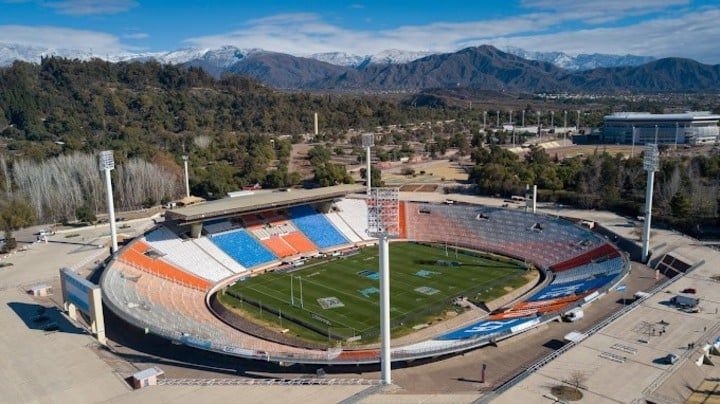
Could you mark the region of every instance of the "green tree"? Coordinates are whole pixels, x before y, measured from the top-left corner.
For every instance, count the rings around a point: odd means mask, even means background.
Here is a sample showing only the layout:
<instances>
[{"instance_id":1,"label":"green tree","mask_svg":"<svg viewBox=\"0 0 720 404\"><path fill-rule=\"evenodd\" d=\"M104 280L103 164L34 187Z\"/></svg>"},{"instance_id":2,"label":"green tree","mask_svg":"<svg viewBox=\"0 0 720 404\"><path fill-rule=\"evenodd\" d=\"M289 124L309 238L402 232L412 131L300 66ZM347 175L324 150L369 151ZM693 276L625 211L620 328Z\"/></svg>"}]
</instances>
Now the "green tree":
<instances>
[{"instance_id":1,"label":"green tree","mask_svg":"<svg viewBox=\"0 0 720 404\"><path fill-rule=\"evenodd\" d=\"M670 204L672 215L678 218L689 218L692 209L692 205L690 200L688 196L682 191L675 194L672 198Z\"/></svg>"}]
</instances>

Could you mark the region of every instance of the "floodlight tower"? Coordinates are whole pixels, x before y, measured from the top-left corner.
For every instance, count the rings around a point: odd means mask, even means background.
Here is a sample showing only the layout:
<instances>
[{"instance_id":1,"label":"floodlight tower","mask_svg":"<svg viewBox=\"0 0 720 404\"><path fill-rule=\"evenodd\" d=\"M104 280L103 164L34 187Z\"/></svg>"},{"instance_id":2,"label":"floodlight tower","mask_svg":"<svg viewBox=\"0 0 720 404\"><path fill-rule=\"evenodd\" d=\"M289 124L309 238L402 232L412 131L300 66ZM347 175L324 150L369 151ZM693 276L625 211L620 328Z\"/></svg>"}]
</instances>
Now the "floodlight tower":
<instances>
[{"instance_id":1,"label":"floodlight tower","mask_svg":"<svg viewBox=\"0 0 720 404\"><path fill-rule=\"evenodd\" d=\"M111 177L111 170L113 170L115 166L114 158L112 150L108 150L104 151L101 151L99 155L99 169L105 172L106 191L107 197L107 203L111 236L112 254L116 253L118 249L116 226L112 188Z\"/></svg>"},{"instance_id":2,"label":"floodlight tower","mask_svg":"<svg viewBox=\"0 0 720 404\"><path fill-rule=\"evenodd\" d=\"M551 115L550 127L554 129L555 128L554 123L554 110L552 110L550 111Z\"/></svg>"},{"instance_id":3,"label":"floodlight tower","mask_svg":"<svg viewBox=\"0 0 720 404\"><path fill-rule=\"evenodd\" d=\"M522 127L524 128L525 126L525 110L523 109L522 111L521 126Z\"/></svg>"},{"instance_id":4,"label":"floodlight tower","mask_svg":"<svg viewBox=\"0 0 720 404\"><path fill-rule=\"evenodd\" d=\"M483 111L483 129L485 130L487 127L487 111Z\"/></svg>"},{"instance_id":5,"label":"floodlight tower","mask_svg":"<svg viewBox=\"0 0 720 404\"><path fill-rule=\"evenodd\" d=\"M399 236L399 201L397 188L374 188L371 193L368 203L368 234L379 239L380 302L381 330L381 382L385 385L391 384L391 359L390 314L389 240Z\"/></svg>"},{"instance_id":6,"label":"floodlight tower","mask_svg":"<svg viewBox=\"0 0 720 404\"><path fill-rule=\"evenodd\" d=\"M500 112L498 109L496 112L496 128L499 128L500 126Z\"/></svg>"},{"instance_id":7,"label":"floodlight tower","mask_svg":"<svg viewBox=\"0 0 720 404\"><path fill-rule=\"evenodd\" d=\"M652 210L652 204L654 180L654 173L658 170L659 160L659 154L657 144L648 144L645 148L645 152L643 165L645 170L647 173L647 179L645 201L645 216L643 233L642 256L642 261L646 263L649 258L648 253L649 255L650 234Z\"/></svg>"},{"instance_id":8,"label":"floodlight tower","mask_svg":"<svg viewBox=\"0 0 720 404\"><path fill-rule=\"evenodd\" d=\"M184 177L185 183L186 193L186 197L190 197L189 176L188 166L188 162L189 156L187 155L183 155L182 158L184 165L184 173L185 179Z\"/></svg>"},{"instance_id":9,"label":"floodlight tower","mask_svg":"<svg viewBox=\"0 0 720 404\"><path fill-rule=\"evenodd\" d=\"M576 127L576 131L579 135L580 124L581 110L577 110L577 116Z\"/></svg>"},{"instance_id":10,"label":"floodlight tower","mask_svg":"<svg viewBox=\"0 0 720 404\"><path fill-rule=\"evenodd\" d=\"M319 133L319 129L318 114L316 111L314 114L314 134L316 137Z\"/></svg>"},{"instance_id":11,"label":"floodlight tower","mask_svg":"<svg viewBox=\"0 0 720 404\"><path fill-rule=\"evenodd\" d=\"M374 145L374 134L369 132L367 133L363 133L361 137L362 142L362 146L366 149L366 177L367 191L367 195L371 195L371 178L372 174L371 167L371 149Z\"/></svg>"}]
</instances>

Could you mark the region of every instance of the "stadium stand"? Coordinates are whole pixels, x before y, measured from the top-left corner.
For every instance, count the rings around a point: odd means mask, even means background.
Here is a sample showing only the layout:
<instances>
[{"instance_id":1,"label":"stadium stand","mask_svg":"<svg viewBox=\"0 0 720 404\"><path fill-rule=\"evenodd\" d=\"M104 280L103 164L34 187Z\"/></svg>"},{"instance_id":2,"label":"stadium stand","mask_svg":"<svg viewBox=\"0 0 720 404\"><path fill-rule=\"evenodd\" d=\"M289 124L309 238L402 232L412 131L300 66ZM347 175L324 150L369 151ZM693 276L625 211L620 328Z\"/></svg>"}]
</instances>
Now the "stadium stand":
<instances>
[{"instance_id":1,"label":"stadium stand","mask_svg":"<svg viewBox=\"0 0 720 404\"><path fill-rule=\"evenodd\" d=\"M625 262L621 256L598 262L593 262L570 269L556 274L552 284L566 283L589 278L600 275L604 275L619 274L624 268Z\"/></svg>"},{"instance_id":2,"label":"stadium stand","mask_svg":"<svg viewBox=\"0 0 720 404\"><path fill-rule=\"evenodd\" d=\"M619 256L619 252L612 246L608 244L603 244L602 246L582 254L560 263L554 265L550 268L556 272L560 272L582 265L586 264L594 260L604 258L613 258Z\"/></svg>"},{"instance_id":3,"label":"stadium stand","mask_svg":"<svg viewBox=\"0 0 720 404\"><path fill-rule=\"evenodd\" d=\"M351 242L355 243L363 241L363 239L347 224L337 212L330 212L325 215L330 222L342 233L344 237L348 239Z\"/></svg>"},{"instance_id":4,"label":"stadium stand","mask_svg":"<svg viewBox=\"0 0 720 404\"><path fill-rule=\"evenodd\" d=\"M305 235L301 233L296 231L282 236L283 240L299 253L312 253L317 251L318 249Z\"/></svg>"},{"instance_id":5,"label":"stadium stand","mask_svg":"<svg viewBox=\"0 0 720 404\"><path fill-rule=\"evenodd\" d=\"M399 218L399 239L407 239L406 212L406 203L402 201L399 204L399 210L398 214Z\"/></svg>"},{"instance_id":6,"label":"stadium stand","mask_svg":"<svg viewBox=\"0 0 720 404\"><path fill-rule=\"evenodd\" d=\"M203 278L217 282L218 281L233 274L230 269L222 265L222 263L206 253L194 243L190 240L183 240L170 230L163 226L161 226L146 234L144 238L147 243L153 248L165 254L165 259L190 272Z\"/></svg>"},{"instance_id":7,"label":"stadium stand","mask_svg":"<svg viewBox=\"0 0 720 404\"><path fill-rule=\"evenodd\" d=\"M343 350L334 348L326 351L282 345L236 330L215 317L205 306L205 294L213 281L274 261L279 257L348 247L347 243L373 239L365 234L367 223L367 209L364 199L343 199L335 203L336 211L322 215L308 205L289 208L289 219L280 211L246 216L250 228L242 228L241 222L226 219L204 222L205 231L211 236L182 241L170 228L161 226L125 247L102 275L103 298L113 310L132 323L168 338L196 347L265 360L280 360L315 363L370 363L379 360L378 349ZM581 301L588 295L617 281L628 267L627 259L614 247L595 234L562 219L513 210L463 205L447 205L406 202L401 204L401 232L410 240L445 243L498 253L532 262L551 276L551 282L528 298L473 324L447 332L430 340L393 349L393 359L423 357L486 343L518 333L550 319Z\"/></svg>"},{"instance_id":8,"label":"stadium stand","mask_svg":"<svg viewBox=\"0 0 720 404\"><path fill-rule=\"evenodd\" d=\"M481 249L529 261L544 269L559 262L570 264L567 268L587 262L591 259L573 261L579 255L600 245L603 241L597 236L561 219L535 215L529 213L498 208L456 205L440 205L407 202L406 207L406 215L408 239L422 241L433 241Z\"/></svg>"},{"instance_id":9,"label":"stadium stand","mask_svg":"<svg viewBox=\"0 0 720 404\"><path fill-rule=\"evenodd\" d=\"M206 237L201 237L197 239L193 239L193 242L201 249L214 258L224 266L234 273L241 273L247 271L247 269L225 253L211 241Z\"/></svg>"},{"instance_id":10,"label":"stadium stand","mask_svg":"<svg viewBox=\"0 0 720 404\"><path fill-rule=\"evenodd\" d=\"M295 255L299 253L287 243L282 237L278 236L272 236L264 239L261 239L261 243L271 251L279 258L283 258Z\"/></svg>"},{"instance_id":11,"label":"stadium stand","mask_svg":"<svg viewBox=\"0 0 720 404\"><path fill-rule=\"evenodd\" d=\"M301 205L289 209L290 216L294 224L317 246L321 249L325 249L349 243L347 239L339 232L335 228L325 216L317 212L310 205Z\"/></svg>"},{"instance_id":12,"label":"stadium stand","mask_svg":"<svg viewBox=\"0 0 720 404\"><path fill-rule=\"evenodd\" d=\"M367 234L367 229L368 215L366 201L359 199L343 199L334 204L338 210L337 214L353 231L360 238L365 241L373 240L374 238Z\"/></svg>"},{"instance_id":13,"label":"stadium stand","mask_svg":"<svg viewBox=\"0 0 720 404\"><path fill-rule=\"evenodd\" d=\"M150 246L142 241L138 240L129 245L119 256L119 259L141 270L153 273L163 278L179 283L200 289L205 290L210 287L210 283L206 280L186 272L177 267L158 258L153 258L145 254L150 250Z\"/></svg>"},{"instance_id":14,"label":"stadium stand","mask_svg":"<svg viewBox=\"0 0 720 404\"><path fill-rule=\"evenodd\" d=\"M251 268L263 264L269 263L276 259L274 255L243 229L239 229L210 236L212 242L229 256L247 268Z\"/></svg>"}]
</instances>

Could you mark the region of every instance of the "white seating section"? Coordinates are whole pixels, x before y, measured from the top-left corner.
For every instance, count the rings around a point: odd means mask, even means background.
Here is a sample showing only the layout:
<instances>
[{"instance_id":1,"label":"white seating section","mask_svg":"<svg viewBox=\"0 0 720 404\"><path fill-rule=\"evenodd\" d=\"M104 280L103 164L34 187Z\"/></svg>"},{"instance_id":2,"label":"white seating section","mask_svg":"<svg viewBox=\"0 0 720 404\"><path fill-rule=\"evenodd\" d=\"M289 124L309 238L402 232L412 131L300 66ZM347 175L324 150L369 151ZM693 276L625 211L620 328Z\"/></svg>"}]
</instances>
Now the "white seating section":
<instances>
[{"instance_id":1,"label":"white seating section","mask_svg":"<svg viewBox=\"0 0 720 404\"><path fill-rule=\"evenodd\" d=\"M353 230L358 237L365 241L375 239L366 233L368 216L366 201L359 199L343 199L336 203L339 217Z\"/></svg>"},{"instance_id":2,"label":"white seating section","mask_svg":"<svg viewBox=\"0 0 720 404\"><path fill-rule=\"evenodd\" d=\"M233 274L231 270L223 265L213 257L209 255L194 243L190 240L185 241L180 238L170 230L162 226L145 235L145 241L155 249L166 255L163 258L176 265L194 274L206 279L216 282Z\"/></svg>"},{"instance_id":3,"label":"white seating section","mask_svg":"<svg viewBox=\"0 0 720 404\"><path fill-rule=\"evenodd\" d=\"M264 225L261 227L253 227L251 231L258 238L262 240L269 238L273 236L279 236L294 232L298 230L289 222L280 222L282 223L271 225Z\"/></svg>"},{"instance_id":4,"label":"white seating section","mask_svg":"<svg viewBox=\"0 0 720 404\"><path fill-rule=\"evenodd\" d=\"M362 240L357 234L336 212L330 212L325 215L332 224L350 241L354 243L362 241Z\"/></svg>"},{"instance_id":5,"label":"white seating section","mask_svg":"<svg viewBox=\"0 0 720 404\"><path fill-rule=\"evenodd\" d=\"M192 241L206 253L210 256L213 257L224 266L234 273L241 273L247 271L247 269L229 256L219 248L210 240L206 237L202 237Z\"/></svg>"}]
</instances>

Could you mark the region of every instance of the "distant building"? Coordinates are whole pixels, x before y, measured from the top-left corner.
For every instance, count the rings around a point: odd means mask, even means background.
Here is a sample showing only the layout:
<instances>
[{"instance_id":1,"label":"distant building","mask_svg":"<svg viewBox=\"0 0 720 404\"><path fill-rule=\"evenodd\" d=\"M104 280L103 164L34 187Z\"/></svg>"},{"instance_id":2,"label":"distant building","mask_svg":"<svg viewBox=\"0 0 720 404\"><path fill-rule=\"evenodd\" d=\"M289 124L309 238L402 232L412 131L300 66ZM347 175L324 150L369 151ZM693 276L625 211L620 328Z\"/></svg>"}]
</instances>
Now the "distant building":
<instances>
[{"instance_id":1,"label":"distant building","mask_svg":"<svg viewBox=\"0 0 720 404\"><path fill-rule=\"evenodd\" d=\"M634 140L635 144L654 143L657 135L657 144L684 144L695 145L713 143L717 142L720 131L718 124L720 116L704 111L690 111L685 113L663 114L654 114L643 112L628 112L616 113L604 116L604 123L602 131L602 140L606 143L633 144L633 126L635 129Z\"/></svg>"}]
</instances>

